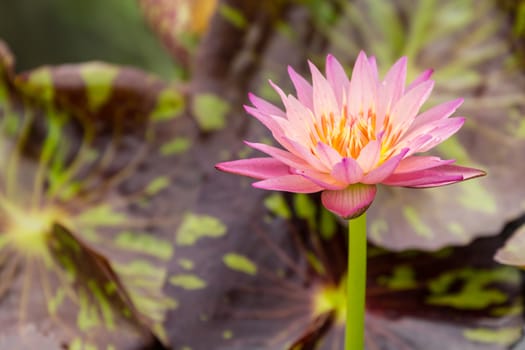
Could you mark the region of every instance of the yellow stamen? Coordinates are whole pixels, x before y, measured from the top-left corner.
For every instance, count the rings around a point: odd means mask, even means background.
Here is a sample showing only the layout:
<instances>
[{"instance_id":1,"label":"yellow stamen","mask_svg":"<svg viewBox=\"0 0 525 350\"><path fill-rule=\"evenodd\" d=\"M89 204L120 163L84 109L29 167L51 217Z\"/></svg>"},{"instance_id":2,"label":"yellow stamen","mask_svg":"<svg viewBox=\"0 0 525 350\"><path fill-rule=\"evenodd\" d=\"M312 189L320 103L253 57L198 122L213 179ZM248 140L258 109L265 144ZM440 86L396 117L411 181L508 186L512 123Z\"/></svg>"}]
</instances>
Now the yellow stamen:
<instances>
[{"instance_id":1,"label":"yellow stamen","mask_svg":"<svg viewBox=\"0 0 525 350\"><path fill-rule=\"evenodd\" d=\"M377 136L376 123L376 115L374 109L368 109L366 112L362 111L356 116L349 115L346 106L342 109L340 117L336 118L332 112L328 115L324 114L311 125L309 136L311 142L310 149L315 156L317 154L316 148L319 141L333 148L343 157L348 157L357 158L362 150L370 141L375 140ZM392 154L392 149L399 139L401 135L401 131L394 131L388 114L380 127L383 132L380 162L386 161Z\"/></svg>"}]
</instances>

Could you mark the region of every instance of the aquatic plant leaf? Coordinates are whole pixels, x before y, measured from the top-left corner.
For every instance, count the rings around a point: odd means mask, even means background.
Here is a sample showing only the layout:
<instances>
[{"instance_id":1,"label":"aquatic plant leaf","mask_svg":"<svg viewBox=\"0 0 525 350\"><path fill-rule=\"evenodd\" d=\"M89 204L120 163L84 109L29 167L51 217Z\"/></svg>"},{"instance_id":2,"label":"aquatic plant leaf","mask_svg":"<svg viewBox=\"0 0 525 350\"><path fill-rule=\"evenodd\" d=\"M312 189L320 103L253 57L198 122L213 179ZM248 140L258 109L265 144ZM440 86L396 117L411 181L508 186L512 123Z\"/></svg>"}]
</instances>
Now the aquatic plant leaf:
<instances>
[{"instance_id":1,"label":"aquatic plant leaf","mask_svg":"<svg viewBox=\"0 0 525 350\"><path fill-rule=\"evenodd\" d=\"M3 43L0 47L1 67L0 91L3 98L0 102L0 217L0 267L3 316L1 322L6 324L0 339L9 339L10 334L33 325L39 333L43 327L52 338L71 349L92 348L148 348L160 342L167 343L163 322L167 310L177 306L176 302L163 293L167 263L172 257L170 218L150 214L155 201L162 197L172 182L170 170L153 170L149 162L161 163L163 156L159 149L173 137L180 137L176 132L166 133L166 124L175 121L183 102L181 92L159 79L135 69L119 67L103 63L91 63L40 68L19 75L15 75L7 47Z\"/></svg>"},{"instance_id":2,"label":"aquatic plant leaf","mask_svg":"<svg viewBox=\"0 0 525 350\"><path fill-rule=\"evenodd\" d=\"M288 198L286 205L293 218L282 217L280 209L264 209L264 192L255 193L241 180L222 175L210 179L191 212L179 227L176 237L193 232L196 238L191 244L176 244L177 253L171 265L168 292L179 300L179 307L171 312L167 322L172 342L194 349L213 347L220 349L341 349L344 339L345 300L344 289L346 250L344 230L340 228L333 235L321 238L319 231L323 209L312 200ZM499 265L491 259L497 247L505 237L481 238L468 247L448 248L432 253L414 250L403 253L390 252L374 246L369 246L367 300L367 349L506 349L520 338L523 326L521 290L521 275L518 269ZM227 189L230 196L210 190L217 186ZM195 224L205 220L210 223L202 226Z\"/></svg>"},{"instance_id":3,"label":"aquatic plant leaf","mask_svg":"<svg viewBox=\"0 0 525 350\"><path fill-rule=\"evenodd\" d=\"M25 95L31 96L39 100L46 100L53 103L59 107L98 121L110 119L131 127L139 129L137 124L143 123L151 118L161 120L177 117L184 108L184 99L180 91L174 86L166 83L153 75L131 67L122 67L102 62L87 62L89 63L70 64L53 67L46 66L19 74L14 81L17 86Z\"/></svg>"}]
</instances>

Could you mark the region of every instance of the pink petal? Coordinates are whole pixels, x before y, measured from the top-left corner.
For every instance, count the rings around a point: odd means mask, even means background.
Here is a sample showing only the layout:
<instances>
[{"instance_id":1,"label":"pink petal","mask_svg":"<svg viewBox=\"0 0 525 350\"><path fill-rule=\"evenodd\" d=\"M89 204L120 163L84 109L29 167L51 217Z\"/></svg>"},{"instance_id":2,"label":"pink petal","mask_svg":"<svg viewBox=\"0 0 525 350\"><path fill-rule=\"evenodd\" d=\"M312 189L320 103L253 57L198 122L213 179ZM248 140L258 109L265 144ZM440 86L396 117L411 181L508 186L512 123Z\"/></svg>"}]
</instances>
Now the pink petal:
<instances>
[{"instance_id":1,"label":"pink petal","mask_svg":"<svg viewBox=\"0 0 525 350\"><path fill-rule=\"evenodd\" d=\"M351 115L357 116L360 112L369 113L366 109L370 107L373 108L377 93L377 80L375 78L365 53L361 51L357 58L354 66L350 83L350 90L348 98L348 108Z\"/></svg>"},{"instance_id":2,"label":"pink petal","mask_svg":"<svg viewBox=\"0 0 525 350\"><path fill-rule=\"evenodd\" d=\"M386 83L387 89L392 93L387 97L391 97L394 102L402 95L403 95L406 77L407 69L407 57L403 56L392 66L385 76L384 81Z\"/></svg>"},{"instance_id":3,"label":"pink petal","mask_svg":"<svg viewBox=\"0 0 525 350\"><path fill-rule=\"evenodd\" d=\"M357 161L364 173L368 173L372 169L375 167L379 160L380 156L381 146L381 142L378 140L373 140L368 143L361 151L358 157L357 156Z\"/></svg>"},{"instance_id":4,"label":"pink petal","mask_svg":"<svg viewBox=\"0 0 525 350\"><path fill-rule=\"evenodd\" d=\"M429 80L433 73L433 69L429 69L427 70L426 70L417 77L414 80L406 89L405 92L407 92L411 90L420 84L428 80Z\"/></svg>"},{"instance_id":5,"label":"pink petal","mask_svg":"<svg viewBox=\"0 0 525 350\"><path fill-rule=\"evenodd\" d=\"M276 137L276 139L282 146L291 151L291 145L285 139L285 137L290 138L303 140L304 136L304 130L298 130L293 127L293 123L289 120L285 118L281 118L275 117L274 119L275 123L279 125L279 128L284 132L281 134L279 134L280 139Z\"/></svg>"},{"instance_id":6,"label":"pink petal","mask_svg":"<svg viewBox=\"0 0 525 350\"><path fill-rule=\"evenodd\" d=\"M343 67L333 55L329 54L326 60L326 73L327 79L334 91L337 102L340 108L343 106L344 93L348 91L350 83L346 73Z\"/></svg>"},{"instance_id":7,"label":"pink petal","mask_svg":"<svg viewBox=\"0 0 525 350\"><path fill-rule=\"evenodd\" d=\"M290 167L275 159L271 158L251 158L249 159L244 159L220 163L215 166L218 170L250 177L258 179L264 179L283 176L290 174Z\"/></svg>"},{"instance_id":8,"label":"pink petal","mask_svg":"<svg viewBox=\"0 0 525 350\"><path fill-rule=\"evenodd\" d=\"M273 115L283 117L285 117L285 113L280 109L274 105L260 98L252 93L249 93L248 96L251 103L261 112L269 115Z\"/></svg>"},{"instance_id":9,"label":"pink petal","mask_svg":"<svg viewBox=\"0 0 525 350\"><path fill-rule=\"evenodd\" d=\"M465 122L465 118L459 117L457 118L443 119L427 124L421 125L415 129L410 128L410 130L398 141L398 145L409 143L414 139L416 139L424 135L428 136L426 141L417 145L411 145L410 148L412 153L425 152L444 141L457 132L462 127Z\"/></svg>"},{"instance_id":10,"label":"pink petal","mask_svg":"<svg viewBox=\"0 0 525 350\"><path fill-rule=\"evenodd\" d=\"M296 169L294 173L302 176L321 187L328 190L339 190L345 188L347 184L339 181L333 177L328 174L322 173L314 170L306 169Z\"/></svg>"},{"instance_id":11,"label":"pink petal","mask_svg":"<svg viewBox=\"0 0 525 350\"><path fill-rule=\"evenodd\" d=\"M399 142L395 147L394 149L394 153L396 153L400 150L405 148L409 148L409 152L404 157L408 157L415 153L422 147L431 140L432 140L432 136L428 134L421 134L423 135L419 135L412 139L408 139L400 141Z\"/></svg>"},{"instance_id":12,"label":"pink petal","mask_svg":"<svg viewBox=\"0 0 525 350\"><path fill-rule=\"evenodd\" d=\"M293 96L289 96L286 100L286 109L287 117L290 122L290 126L291 130L286 131L292 131L295 135L299 136L302 142L309 142L308 133L309 135L309 126L313 123L315 118L313 115L311 110L309 109Z\"/></svg>"},{"instance_id":13,"label":"pink petal","mask_svg":"<svg viewBox=\"0 0 525 350\"><path fill-rule=\"evenodd\" d=\"M311 84L305 79L297 73L295 71L292 67L288 66L288 72L296 90L297 97L301 103L311 110L313 110L313 90Z\"/></svg>"},{"instance_id":14,"label":"pink petal","mask_svg":"<svg viewBox=\"0 0 525 350\"><path fill-rule=\"evenodd\" d=\"M412 172L393 174L381 183L391 186L399 186L421 188L441 186L485 175L486 173L478 169L463 167L452 165L444 165L440 166Z\"/></svg>"},{"instance_id":15,"label":"pink petal","mask_svg":"<svg viewBox=\"0 0 525 350\"><path fill-rule=\"evenodd\" d=\"M282 101L286 108L287 99L287 96L281 88L270 80L269 79L269 83L273 89L277 92L280 97Z\"/></svg>"},{"instance_id":16,"label":"pink petal","mask_svg":"<svg viewBox=\"0 0 525 350\"><path fill-rule=\"evenodd\" d=\"M395 174L411 172L418 171L426 169L434 168L443 165L448 165L455 162L454 160L442 160L441 158L432 156L413 156L406 158L402 159L398 166L394 172Z\"/></svg>"},{"instance_id":17,"label":"pink petal","mask_svg":"<svg viewBox=\"0 0 525 350\"><path fill-rule=\"evenodd\" d=\"M319 159L328 169L332 168L335 164L340 162L342 158L340 154L334 149L332 147L321 142L318 142L317 146L316 147L316 153L319 158Z\"/></svg>"},{"instance_id":18,"label":"pink petal","mask_svg":"<svg viewBox=\"0 0 525 350\"><path fill-rule=\"evenodd\" d=\"M432 139L430 140L418 149L417 152L425 152L446 140L451 136L457 132L463 125L466 118L458 117L456 118L442 120L437 122L435 129L430 132Z\"/></svg>"},{"instance_id":19,"label":"pink petal","mask_svg":"<svg viewBox=\"0 0 525 350\"><path fill-rule=\"evenodd\" d=\"M434 81L426 81L416 87L405 94L401 98L394 106L391 114L392 120L392 124L397 126L402 129L411 124L414 120L419 110L423 104L428 98L434 86Z\"/></svg>"},{"instance_id":20,"label":"pink petal","mask_svg":"<svg viewBox=\"0 0 525 350\"><path fill-rule=\"evenodd\" d=\"M374 184L381 183L385 179L391 175L396 169L400 162L410 149L404 148L400 153L395 156L390 158L378 167L374 169L364 176L363 180L360 182L367 184Z\"/></svg>"},{"instance_id":21,"label":"pink petal","mask_svg":"<svg viewBox=\"0 0 525 350\"><path fill-rule=\"evenodd\" d=\"M277 138L283 135L283 130L275 118L284 119L280 117L273 117L269 114L263 113L258 109L248 106L244 106L246 112L250 114L258 120L267 128L271 131L273 136Z\"/></svg>"},{"instance_id":22,"label":"pink petal","mask_svg":"<svg viewBox=\"0 0 525 350\"><path fill-rule=\"evenodd\" d=\"M393 65L386 75L384 81L380 84L379 93L379 104L377 107L377 115L380 119L377 123L378 125L382 125L384 116L389 113L394 104L398 101L403 94L404 90L407 68L407 57L402 57Z\"/></svg>"},{"instance_id":23,"label":"pink petal","mask_svg":"<svg viewBox=\"0 0 525 350\"><path fill-rule=\"evenodd\" d=\"M315 156L311 153L310 149L303 145L303 144L291 139L285 136L284 139L290 146L290 152L292 152L303 161L309 164L311 168L326 172L331 169L328 167Z\"/></svg>"},{"instance_id":24,"label":"pink petal","mask_svg":"<svg viewBox=\"0 0 525 350\"><path fill-rule=\"evenodd\" d=\"M379 80L379 76L378 71L377 64L375 56L370 56L368 59L369 64L372 77L375 81L377 81Z\"/></svg>"},{"instance_id":25,"label":"pink petal","mask_svg":"<svg viewBox=\"0 0 525 350\"><path fill-rule=\"evenodd\" d=\"M321 197L323 205L329 210L345 219L350 219L359 216L367 210L375 197L376 191L376 185L364 185L358 183L347 187L346 189L337 191L323 191Z\"/></svg>"},{"instance_id":26,"label":"pink petal","mask_svg":"<svg viewBox=\"0 0 525 350\"><path fill-rule=\"evenodd\" d=\"M464 123L466 119L463 117L457 117L455 118L443 119L432 122L431 123L423 124L415 128L411 127L401 139L398 143L402 143L409 140L419 137L421 135L427 135L427 134L431 136L431 140L438 139L444 140L459 130ZM425 143L425 148L429 149Z\"/></svg>"},{"instance_id":27,"label":"pink petal","mask_svg":"<svg viewBox=\"0 0 525 350\"><path fill-rule=\"evenodd\" d=\"M309 168L309 165L300 158L295 155L291 153L275 147L259 143L253 143L245 141L245 144L268 155L289 166L295 168L303 169L304 168Z\"/></svg>"},{"instance_id":28,"label":"pink petal","mask_svg":"<svg viewBox=\"0 0 525 350\"><path fill-rule=\"evenodd\" d=\"M286 176L276 177L253 183L252 187L269 190L284 191L288 192L301 193L316 193L324 189L303 177L299 175L284 175Z\"/></svg>"},{"instance_id":29,"label":"pink petal","mask_svg":"<svg viewBox=\"0 0 525 350\"><path fill-rule=\"evenodd\" d=\"M275 121L280 125L281 129L286 131L286 134L280 135L278 139L274 134L274 136L279 143L290 152L305 162L310 164L319 170L326 170L330 168L328 165L323 164L318 158L313 155L309 149L304 146L310 144L311 141L306 134L305 125L298 126L287 119L281 118L275 118Z\"/></svg>"},{"instance_id":30,"label":"pink petal","mask_svg":"<svg viewBox=\"0 0 525 350\"><path fill-rule=\"evenodd\" d=\"M392 67L386 74L384 79L381 85L381 89L385 92L383 96L388 102L388 106L392 103L397 101L403 95L405 88L405 81L407 73L407 57L401 57Z\"/></svg>"},{"instance_id":31,"label":"pink petal","mask_svg":"<svg viewBox=\"0 0 525 350\"><path fill-rule=\"evenodd\" d=\"M417 116L411 128L416 128L422 125L430 123L438 120L447 118L453 114L459 106L463 103L463 98L458 99L454 100L443 103L433 107Z\"/></svg>"},{"instance_id":32,"label":"pink petal","mask_svg":"<svg viewBox=\"0 0 525 350\"><path fill-rule=\"evenodd\" d=\"M360 182L363 176L363 171L357 162L352 158L344 158L334 166L331 174L334 178L344 183L349 184L354 184Z\"/></svg>"},{"instance_id":33,"label":"pink petal","mask_svg":"<svg viewBox=\"0 0 525 350\"><path fill-rule=\"evenodd\" d=\"M319 117L323 115L328 115L332 112L336 115L341 112L340 111L332 86L328 82L317 68L309 61L309 65L312 76L313 92L313 97L314 111L315 115Z\"/></svg>"},{"instance_id":34,"label":"pink petal","mask_svg":"<svg viewBox=\"0 0 525 350\"><path fill-rule=\"evenodd\" d=\"M394 174L382 182L383 185L391 186L395 186L417 188L437 187L462 181L464 176L460 175L447 175L436 173L427 174L423 172L417 173Z\"/></svg>"}]
</instances>

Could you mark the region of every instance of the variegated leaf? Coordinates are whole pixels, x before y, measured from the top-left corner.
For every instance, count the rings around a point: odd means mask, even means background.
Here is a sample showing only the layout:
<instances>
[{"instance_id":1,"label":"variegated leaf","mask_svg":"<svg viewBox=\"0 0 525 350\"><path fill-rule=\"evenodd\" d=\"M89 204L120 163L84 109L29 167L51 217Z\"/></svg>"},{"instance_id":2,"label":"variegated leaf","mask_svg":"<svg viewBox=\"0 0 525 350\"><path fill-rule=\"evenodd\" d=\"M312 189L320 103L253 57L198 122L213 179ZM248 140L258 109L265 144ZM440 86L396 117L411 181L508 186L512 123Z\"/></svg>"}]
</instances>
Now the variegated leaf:
<instances>
[{"instance_id":1,"label":"variegated leaf","mask_svg":"<svg viewBox=\"0 0 525 350\"><path fill-rule=\"evenodd\" d=\"M176 302L163 293L167 263L172 257L170 217L150 214L154 201L172 184L172 172L152 171L147 163L185 152L180 146L174 148L171 139L176 133L165 133L166 125L173 122L180 112L183 99L178 90L156 78L137 70L96 63L42 68L16 76L12 69L7 48L2 44L2 69L0 115L1 136L0 141L0 203L1 223L0 248L2 283L2 322L8 322L3 338L32 325L40 332L48 328L53 338L72 349L83 348L120 349L150 346L159 339L166 344L166 334L162 324L166 311L177 306Z\"/></svg>"}]
</instances>

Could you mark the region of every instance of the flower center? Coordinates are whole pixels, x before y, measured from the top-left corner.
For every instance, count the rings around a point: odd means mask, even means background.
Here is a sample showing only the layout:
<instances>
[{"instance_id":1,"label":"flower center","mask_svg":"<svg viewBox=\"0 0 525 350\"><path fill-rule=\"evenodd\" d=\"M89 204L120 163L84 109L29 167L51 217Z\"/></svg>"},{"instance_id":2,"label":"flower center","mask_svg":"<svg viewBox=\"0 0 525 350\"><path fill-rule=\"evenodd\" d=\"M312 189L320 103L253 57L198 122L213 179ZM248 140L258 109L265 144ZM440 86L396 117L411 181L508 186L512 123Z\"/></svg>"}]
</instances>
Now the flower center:
<instances>
[{"instance_id":1,"label":"flower center","mask_svg":"<svg viewBox=\"0 0 525 350\"><path fill-rule=\"evenodd\" d=\"M309 136L314 149L318 142L324 143L330 146L334 149L342 156L356 158L358 157L363 147L371 141L376 139L375 124L376 126L376 115L370 108L365 116L362 111L358 117L353 117L348 114L347 108L343 108L343 112L340 117L335 117L333 113L326 115L322 115L314 124Z\"/></svg>"},{"instance_id":2,"label":"flower center","mask_svg":"<svg viewBox=\"0 0 525 350\"><path fill-rule=\"evenodd\" d=\"M313 154L317 155L316 147L319 141L335 149L342 157L350 157L356 159L359 155L361 151L369 142L377 139L378 134L376 131L376 113L370 108L365 116L363 111L357 116L350 116L345 106L341 115L337 117L332 113L328 115L324 114L314 122L310 130L309 136L312 143L310 149ZM390 116L388 115L384 118L382 128L380 163L390 157L393 152L393 147L399 139L401 135L400 131L395 131L390 121Z\"/></svg>"}]
</instances>

